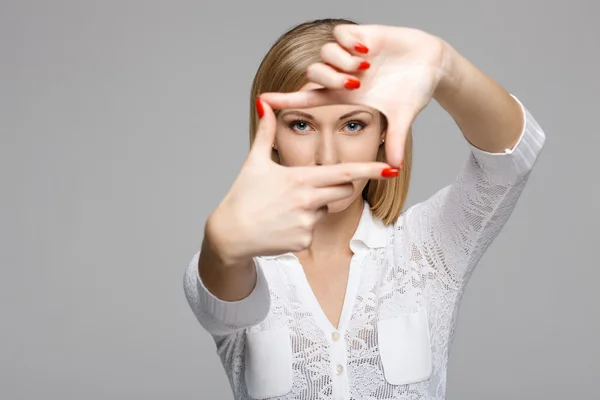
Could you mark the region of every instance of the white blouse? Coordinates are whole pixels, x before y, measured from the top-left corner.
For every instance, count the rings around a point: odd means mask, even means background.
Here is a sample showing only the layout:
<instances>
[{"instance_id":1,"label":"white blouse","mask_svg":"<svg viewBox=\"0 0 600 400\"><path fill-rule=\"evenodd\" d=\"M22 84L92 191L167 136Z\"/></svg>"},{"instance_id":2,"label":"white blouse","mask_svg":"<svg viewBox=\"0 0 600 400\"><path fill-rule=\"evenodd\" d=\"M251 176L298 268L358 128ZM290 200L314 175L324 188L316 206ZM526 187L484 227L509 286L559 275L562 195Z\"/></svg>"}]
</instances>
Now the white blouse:
<instances>
[{"instance_id":1,"label":"white blouse","mask_svg":"<svg viewBox=\"0 0 600 400\"><path fill-rule=\"evenodd\" d=\"M373 217L366 202L359 225L350 243L353 253L343 308L338 330L329 322L312 291L298 259L291 253L268 257L256 257L257 283L252 293L242 301L230 302L219 300L205 288L198 274L198 253L193 257L185 274L184 288L187 299L200 324L212 335L236 399L378 399L445 399L449 347L452 341L459 304L466 284L475 266L510 216L545 142L545 134L527 110L521 104L525 120L524 129L518 144L502 153L487 153L471 145L471 153L456 180L425 201L410 207L390 227Z\"/></svg>"}]
</instances>

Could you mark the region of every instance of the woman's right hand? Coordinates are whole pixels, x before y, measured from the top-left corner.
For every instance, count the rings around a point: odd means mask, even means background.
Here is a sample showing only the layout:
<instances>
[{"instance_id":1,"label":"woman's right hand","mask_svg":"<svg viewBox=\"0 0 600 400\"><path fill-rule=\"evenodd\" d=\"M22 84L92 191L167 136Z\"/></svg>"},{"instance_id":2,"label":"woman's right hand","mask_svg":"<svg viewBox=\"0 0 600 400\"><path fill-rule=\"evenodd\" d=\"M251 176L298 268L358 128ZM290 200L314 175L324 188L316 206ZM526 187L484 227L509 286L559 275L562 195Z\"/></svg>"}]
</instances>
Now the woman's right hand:
<instances>
[{"instance_id":1,"label":"woman's right hand","mask_svg":"<svg viewBox=\"0 0 600 400\"><path fill-rule=\"evenodd\" d=\"M363 179L384 179L382 171L391 167L387 164L378 162L348 163L326 166L286 167L275 163L271 158L272 146L274 142L277 123L275 114L268 104L257 99L257 109L261 118L254 142L240 172L226 196L207 220L206 235L219 256L223 265L240 265L255 256L274 255L304 250L311 245L315 225L327 212L327 204L351 196L353 192L352 181Z\"/></svg>"}]
</instances>

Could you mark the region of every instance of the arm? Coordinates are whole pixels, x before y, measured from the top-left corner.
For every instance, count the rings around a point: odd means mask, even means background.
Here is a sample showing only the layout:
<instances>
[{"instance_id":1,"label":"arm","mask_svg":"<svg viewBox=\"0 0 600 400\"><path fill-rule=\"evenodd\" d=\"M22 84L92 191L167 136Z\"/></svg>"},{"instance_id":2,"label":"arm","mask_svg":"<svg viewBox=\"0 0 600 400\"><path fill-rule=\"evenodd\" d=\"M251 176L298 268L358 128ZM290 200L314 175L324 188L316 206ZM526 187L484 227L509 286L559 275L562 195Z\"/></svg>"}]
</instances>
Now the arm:
<instances>
[{"instance_id":1,"label":"arm","mask_svg":"<svg viewBox=\"0 0 600 400\"><path fill-rule=\"evenodd\" d=\"M522 107L510 94L495 81L477 68L448 44L442 40L444 62L446 73L434 93L434 98L454 119L469 143L481 150L492 153L499 153L514 147L521 136L524 128L524 119Z\"/></svg>"},{"instance_id":2,"label":"arm","mask_svg":"<svg viewBox=\"0 0 600 400\"><path fill-rule=\"evenodd\" d=\"M184 282L184 291L189 304L201 325L210 333L214 335L223 335L232 333L261 322L267 316L270 306L270 298L268 284L261 268L256 259L231 260L222 248L227 248L227 243L219 240L212 227L210 217L206 225L205 234L201 250L192 259L185 273Z\"/></svg>"},{"instance_id":3,"label":"arm","mask_svg":"<svg viewBox=\"0 0 600 400\"><path fill-rule=\"evenodd\" d=\"M233 259L228 254L227 249L233 245L225 240L224 235L218 235L219 227L215 225L211 217L209 217L206 224L205 233L198 264L198 270L201 280L211 293L221 300L228 301L238 301L247 297L252 291L256 283L256 269L251 257L244 258L239 260Z\"/></svg>"},{"instance_id":4,"label":"arm","mask_svg":"<svg viewBox=\"0 0 600 400\"><path fill-rule=\"evenodd\" d=\"M530 173L545 143L545 134L529 112L517 99L509 94L496 83L450 49L455 54L452 63L454 67L449 79L441 84L435 98L452 116L465 136L471 150L469 157L454 183L444 188L425 201L408 210L405 217L417 254L439 272L447 287L459 290L465 285L477 263L508 220L527 181Z\"/></svg>"}]
</instances>

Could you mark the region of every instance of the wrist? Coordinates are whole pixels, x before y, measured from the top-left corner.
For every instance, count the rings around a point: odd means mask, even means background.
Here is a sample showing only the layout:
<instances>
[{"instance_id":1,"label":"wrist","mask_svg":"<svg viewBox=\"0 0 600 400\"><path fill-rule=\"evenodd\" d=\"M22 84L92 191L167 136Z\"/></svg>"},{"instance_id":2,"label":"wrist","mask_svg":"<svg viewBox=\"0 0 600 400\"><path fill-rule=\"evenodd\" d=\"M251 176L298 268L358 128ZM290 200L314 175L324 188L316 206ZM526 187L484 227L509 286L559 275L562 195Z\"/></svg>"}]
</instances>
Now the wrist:
<instances>
[{"instance_id":1,"label":"wrist","mask_svg":"<svg viewBox=\"0 0 600 400\"><path fill-rule=\"evenodd\" d=\"M453 100L451 99L457 96L463 84L465 74L465 70L467 66L466 60L447 42L440 38L442 50L441 77L432 97L442 105L447 104Z\"/></svg>"},{"instance_id":2,"label":"wrist","mask_svg":"<svg viewBox=\"0 0 600 400\"><path fill-rule=\"evenodd\" d=\"M243 242L240 238L240 228L235 224L218 208L208 217L205 225L204 240L204 248L218 264L225 268L229 268L247 264L252 257L244 253L245 246Z\"/></svg>"}]
</instances>

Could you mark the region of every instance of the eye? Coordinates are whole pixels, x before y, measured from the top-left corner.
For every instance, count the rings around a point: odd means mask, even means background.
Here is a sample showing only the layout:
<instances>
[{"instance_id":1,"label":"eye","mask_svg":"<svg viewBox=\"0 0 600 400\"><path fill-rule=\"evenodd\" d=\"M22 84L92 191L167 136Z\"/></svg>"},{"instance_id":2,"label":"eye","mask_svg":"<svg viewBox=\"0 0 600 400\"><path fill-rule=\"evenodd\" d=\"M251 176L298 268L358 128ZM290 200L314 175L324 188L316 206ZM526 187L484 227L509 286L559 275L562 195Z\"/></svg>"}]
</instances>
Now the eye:
<instances>
[{"instance_id":1,"label":"eye","mask_svg":"<svg viewBox=\"0 0 600 400\"><path fill-rule=\"evenodd\" d=\"M290 129L302 132L309 130L310 126L306 121L302 120L296 120L289 123L288 126Z\"/></svg>"},{"instance_id":2,"label":"eye","mask_svg":"<svg viewBox=\"0 0 600 400\"><path fill-rule=\"evenodd\" d=\"M350 121L344 126L351 132L357 132L365 128L366 126L367 125L359 121Z\"/></svg>"}]
</instances>

